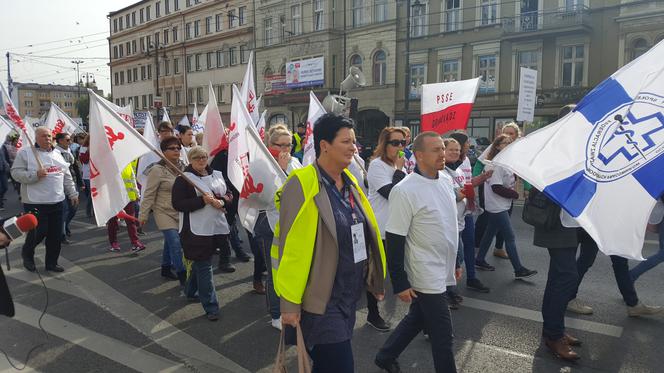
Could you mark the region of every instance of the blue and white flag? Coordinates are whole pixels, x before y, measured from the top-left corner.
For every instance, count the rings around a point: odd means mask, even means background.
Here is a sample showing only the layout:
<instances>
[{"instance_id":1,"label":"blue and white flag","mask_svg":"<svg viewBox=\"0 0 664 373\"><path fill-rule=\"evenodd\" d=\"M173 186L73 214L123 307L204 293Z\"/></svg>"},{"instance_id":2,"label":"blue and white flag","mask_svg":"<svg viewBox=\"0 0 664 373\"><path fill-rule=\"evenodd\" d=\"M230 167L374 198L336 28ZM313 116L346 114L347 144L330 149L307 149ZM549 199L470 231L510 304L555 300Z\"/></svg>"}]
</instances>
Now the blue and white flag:
<instances>
[{"instance_id":1,"label":"blue and white flag","mask_svg":"<svg viewBox=\"0 0 664 373\"><path fill-rule=\"evenodd\" d=\"M575 110L556 122L531 134L501 151L493 161L510 169L561 205L593 238L605 254L643 260L641 253L648 218L658 198L664 191L664 42L660 42L642 56L619 70L595 88L579 102Z\"/></svg>"}]
</instances>

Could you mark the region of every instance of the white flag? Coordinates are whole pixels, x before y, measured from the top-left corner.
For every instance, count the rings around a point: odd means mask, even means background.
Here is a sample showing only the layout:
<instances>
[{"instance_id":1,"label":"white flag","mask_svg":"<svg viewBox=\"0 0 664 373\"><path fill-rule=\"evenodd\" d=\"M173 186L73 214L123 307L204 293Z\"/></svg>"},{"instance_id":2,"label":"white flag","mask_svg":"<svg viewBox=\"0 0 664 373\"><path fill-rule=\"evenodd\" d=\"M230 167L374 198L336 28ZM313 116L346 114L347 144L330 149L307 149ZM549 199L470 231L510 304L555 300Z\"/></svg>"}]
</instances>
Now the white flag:
<instances>
[{"instance_id":1,"label":"white flag","mask_svg":"<svg viewBox=\"0 0 664 373\"><path fill-rule=\"evenodd\" d=\"M66 133L72 135L79 127L77 123L59 107L55 103L51 102L51 106L46 116L45 121L43 125L50 129L52 131L53 137L59 133Z\"/></svg>"},{"instance_id":2,"label":"white flag","mask_svg":"<svg viewBox=\"0 0 664 373\"><path fill-rule=\"evenodd\" d=\"M146 187L147 179L147 174L146 170L153 164L161 159L158 154L151 152L140 157L137 168L136 175L138 183L144 188ZM155 128L151 115L148 113L146 118L143 136L154 148L159 149L160 140Z\"/></svg>"},{"instance_id":3,"label":"white flag","mask_svg":"<svg viewBox=\"0 0 664 373\"><path fill-rule=\"evenodd\" d=\"M196 136L196 134L204 132L204 123L206 114L206 109L204 109L204 111L201 116L199 116L196 104L194 104L194 110L192 115L192 119L191 126L194 133Z\"/></svg>"},{"instance_id":4,"label":"white flag","mask_svg":"<svg viewBox=\"0 0 664 373\"><path fill-rule=\"evenodd\" d=\"M188 119L187 115L184 115L182 119L179 121L178 126L189 127L191 127L191 125Z\"/></svg>"},{"instance_id":5,"label":"white flag","mask_svg":"<svg viewBox=\"0 0 664 373\"><path fill-rule=\"evenodd\" d=\"M31 124L31 120L34 119L27 116L25 117L24 117L23 121L25 125L25 130L23 131L18 131L21 133L21 137L25 143L29 144L31 141L33 145L34 143L35 145L35 127ZM26 135L28 139L29 137L30 142L26 139Z\"/></svg>"},{"instance_id":6,"label":"white flag","mask_svg":"<svg viewBox=\"0 0 664 373\"><path fill-rule=\"evenodd\" d=\"M133 108L131 103L128 105L121 107L109 101L106 101L109 107L115 112L124 120L133 127L135 127L135 124Z\"/></svg>"},{"instance_id":7,"label":"white flag","mask_svg":"<svg viewBox=\"0 0 664 373\"><path fill-rule=\"evenodd\" d=\"M170 115L169 117L168 111L166 107L164 107L162 108L163 114L162 121L168 121L169 123L171 122Z\"/></svg>"},{"instance_id":8,"label":"white flag","mask_svg":"<svg viewBox=\"0 0 664 373\"><path fill-rule=\"evenodd\" d=\"M130 200L121 177L121 171L133 160L152 151L142 140L141 135L111 108L106 100L100 97L92 90L88 90L90 97L90 173L91 193L97 226L102 226L125 207Z\"/></svg>"},{"instance_id":9,"label":"white flag","mask_svg":"<svg viewBox=\"0 0 664 373\"><path fill-rule=\"evenodd\" d=\"M205 121L204 128L203 146L208 153L210 158L214 157L218 153L226 147L227 141L225 130L217 105L216 97L211 81L209 87L209 98L208 103L204 110L205 116L203 120ZM199 123L201 120L202 114L199 118Z\"/></svg>"},{"instance_id":10,"label":"white flag","mask_svg":"<svg viewBox=\"0 0 664 373\"><path fill-rule=\"evenodd\" d=\"M26 132L28 128L33 130L32 139L34 139L34 130L30 125L26 126L25 122L21 118L18 111L12 101L5 89L4 85L0 84L0 110L2 110L1 114L6 115L15 126L17 131L21 135L17 144L16 147L18 149L22 147L23 141L27 141L24 136L30 134Z\"/></svg>"},{"instance_id":11,"label":"white flag","mask_svg":"<svg viewBox=\"0 0 664 373\"><path fill-rule=\"evenodd\" d=\"M254 55L252 50L249 57L249 60L243 81L242 86L240 91L242 99L245 104L246 108L250 115L253 124L257 123L260 115L258 110L256 98L256 91L254 79L253 59Z\"/></svg>"},{"instance_id":12,"label":"white flag","mask_svg":"<svg viewBox=\"0 0 664 373\"><path fill-rule=\"evenodd\" d=\"M313 133L314 124L320 117L326 113L325 109L312 91L310 91L310 101L306 127L305 137L302 144L303 150L303 167L313 163L316 159L314 144Z\"/></svg>"},{"instance_id":13,"label":"white flag","mask_svg":"<svg viewBox=\"0 0 664 373\"><path fill-rule=\"evenodd\" d=\"M229 147L228 156L228 177L235 188L240 192L243 188L244 180L248 170L248 153L246 127L253 123L250 116L249 116L237 86L233 84L233 98L232 102L228 140Z\"/></svg>"},{"instance_id":14,"label":"white flag","mask_svg":"<svg viewBox=\"0 0 664 373\"><path fill-rule=\"evenodd\" d=\"M9 134L15 127L5 119L1 116L0 117L0 140L4 141Z\"/></svg>"},{"instance_id":15,"label":"white flag","mask_svg":"<svg viewBox=\"0 0 664 373\"><path fill-rule=\"evenodd\" d=\"M262 142L265 140L265 134L266 120L267 110L264 110L259 120L256 124L256 128Z\"/></svg>"},{"instance_id":16,"label":"white flag","mask_svg":"<svg viewBox=\"0 0 664 373\"><path fill-rule=\"evenodd\" d=\"M246 139L250 162L247 174L240 195L238 206L238 215L243 226L253 234L253 230L259 213L259 207L263 206L273 200L276 192L283 184L286 180L286 176L274 158L269 152L253 126L247 124L246 129ZM243 108L244 113L239 116L247 118L249 113Z\"/></svg>"}]
</instances>

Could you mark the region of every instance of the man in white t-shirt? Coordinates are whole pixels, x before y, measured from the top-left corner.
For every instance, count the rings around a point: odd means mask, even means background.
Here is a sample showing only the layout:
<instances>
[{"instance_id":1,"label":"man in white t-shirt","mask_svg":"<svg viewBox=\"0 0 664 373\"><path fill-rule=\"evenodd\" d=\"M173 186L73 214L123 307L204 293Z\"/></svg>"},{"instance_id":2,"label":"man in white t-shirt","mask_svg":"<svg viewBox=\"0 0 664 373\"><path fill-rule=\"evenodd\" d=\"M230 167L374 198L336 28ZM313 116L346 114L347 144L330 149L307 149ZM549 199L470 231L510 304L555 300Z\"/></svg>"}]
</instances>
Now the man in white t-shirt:
<instances>
[{"instance_id":1,"label":"man in white t-shirt","mask_svg":"<svg viewBox=\"0 0 664 373\"><path fill-rule=\"evenodd\" d=\"M413 147L417 162L415 170L392 189L389 204L389 215L386 231L386 251L389 269L394 291L402 301L411 303L409 311L377 354L375 360L376 365L390 372L399 372L398 357L416 335L425 329L430 337L435 370L439 373L452 373L456 371L453 349L452 325L445 293L447 286L455 285L462 269L455 269L458 241L457 210L454 190L450 179L440 172L445 166L443 139L436 132L423 132L416 137Z\"/></svg>"}]
</instances>

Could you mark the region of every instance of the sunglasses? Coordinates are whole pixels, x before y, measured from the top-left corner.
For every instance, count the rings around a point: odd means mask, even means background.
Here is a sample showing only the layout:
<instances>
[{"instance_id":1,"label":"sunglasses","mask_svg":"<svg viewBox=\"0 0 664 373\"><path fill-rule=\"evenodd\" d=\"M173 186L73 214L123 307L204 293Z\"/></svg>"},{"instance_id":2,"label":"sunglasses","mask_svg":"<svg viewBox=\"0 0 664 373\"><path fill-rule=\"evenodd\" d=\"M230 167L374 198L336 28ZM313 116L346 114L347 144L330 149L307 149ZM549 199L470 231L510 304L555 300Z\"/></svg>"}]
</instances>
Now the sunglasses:
<instances>
[{"instance_id":1,"label":"sunglasses","mask_svg":"<svg viewBox=\"0 0 664 373\"><path fill-rule=\"evenodd\" d=\"M165 148L168 150L175 151L180 151L181 149L181 147L179 146L175 147L169 147Z\"/></svg>"},{"instance_id":2,"label":"sunglasses","mask_svg":"<svg viewBox=\"0 0 664 373\"><path fill-rule=\"evenodd\" d=\"M192 157L192 160L198 161L203 160L207 160L208 158L208 156L195 156L197 157Z\"/></svg>"},{"instance_id":3,"label":"sunglasses","mask_svg":"<svg viewBox=\"0 0 664 373\"><path fill-rule=\"evenodd\" d=\"M386 143L395 147L401 146L405 147L407 143L407 141L405 140L391 140Z\"/></svg>"}]
</instances>

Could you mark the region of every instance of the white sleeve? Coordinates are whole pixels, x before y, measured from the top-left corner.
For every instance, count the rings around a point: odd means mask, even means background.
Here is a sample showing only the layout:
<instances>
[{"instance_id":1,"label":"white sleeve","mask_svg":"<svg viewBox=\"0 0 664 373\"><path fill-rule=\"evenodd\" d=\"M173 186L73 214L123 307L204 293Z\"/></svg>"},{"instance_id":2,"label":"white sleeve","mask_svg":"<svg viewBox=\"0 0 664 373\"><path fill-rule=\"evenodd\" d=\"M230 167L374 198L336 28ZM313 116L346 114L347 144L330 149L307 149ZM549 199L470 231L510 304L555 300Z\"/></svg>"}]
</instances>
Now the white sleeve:
<instances>
[{"instance_id":1,"label":"white sleeve","mask_svg":"<svg viewBox=\"0 0 664 373\"><path fill-rule=\"evenodd\" d=\"M496 166L493 170L493 175L489 178L488 182L490 186L495 185L505 185L504 178L505 180L505 173L503 168L501 167Z\"/></svg>"},{"instance_id":2,"label":"white sleeve","mask_svg":"<svg viewBox=\"0 0 664 373\"><path fill-rule=\"evenodd\" d=\"M369 168L367 172L367 179L369 184L369 188L377 191L384 186L392 183L392 179L394 172L390 172L389 168L379 159L375 159L369 164Z\"/></svg>"},{"instance_id":3,"label":"white sleeve","mask_svg":"<svg viewBox=\"0 0 664 373\"><path fill-rule=\"evenodd\" d=\"M389 202L389 214L386 228L386 232L388 232L402 236L406 236L409 230L413 215L413 207L411 203L408 199L407 192L398 186L391 190Z\"/></svg>"}]
</instances>

